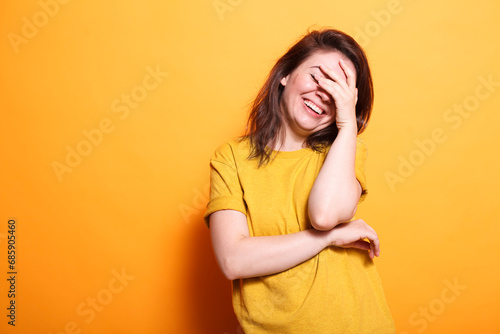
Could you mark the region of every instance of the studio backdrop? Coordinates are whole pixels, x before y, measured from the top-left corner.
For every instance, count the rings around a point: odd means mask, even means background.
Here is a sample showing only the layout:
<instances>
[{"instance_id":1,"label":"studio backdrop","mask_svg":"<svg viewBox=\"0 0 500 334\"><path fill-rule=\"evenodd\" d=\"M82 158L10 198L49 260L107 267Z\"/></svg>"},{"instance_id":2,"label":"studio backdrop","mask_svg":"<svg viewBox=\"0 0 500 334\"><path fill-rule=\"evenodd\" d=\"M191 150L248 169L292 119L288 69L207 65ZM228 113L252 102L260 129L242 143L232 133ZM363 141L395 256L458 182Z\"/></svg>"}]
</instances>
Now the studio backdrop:
<instances>
[{"instance_id":1,"label":"studio backdrop","mask_svg":"<svg viewBox=\"0 0 500 334\"><path fill-rule=\"evenodd\" d=\"M209 158L219 145L243 133L250 104L275 61L309 29L332 27L352 35L366 50L374 77L375 103L370 122L362 137L369 151L366 168L368 195L355 214L375 228L381 239L381 257L375 260L399 334L430 333L500 333L498 237L500 233L498 202L500 159L498 151L500 114L500 3L494 0L458 1L392 0L360 1L293 1L229 0L165 1L25 0L0 3L0 167L0 332L31 334L125 333L130 334L197 333L241 334L232 311L230 284L219 271L211 249L209 232L202 220L209 193Z\"/></svg>"}]
</instances>

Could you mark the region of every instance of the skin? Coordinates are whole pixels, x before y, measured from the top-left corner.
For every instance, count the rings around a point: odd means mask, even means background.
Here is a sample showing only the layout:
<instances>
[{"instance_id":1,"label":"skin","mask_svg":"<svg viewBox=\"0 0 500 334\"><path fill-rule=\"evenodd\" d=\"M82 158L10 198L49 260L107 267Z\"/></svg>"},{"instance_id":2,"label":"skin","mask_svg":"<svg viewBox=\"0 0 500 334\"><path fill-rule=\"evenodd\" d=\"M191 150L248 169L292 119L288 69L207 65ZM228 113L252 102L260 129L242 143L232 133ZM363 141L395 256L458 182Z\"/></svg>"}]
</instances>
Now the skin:
<instances>
[{"instance_id":1,"label":"skin","mask_svg":"<svg viewBox=\"0 0 500 334\"><path fill-rule=\"evenodd\" d=\"M316 255L324 249L331 246L367 250L371 259L380 255L379 239L376 232L362 220L349 221L354 215L361 192L361 187L356 179L354 170L357 129L355 113L355 106L357 101L356 76L353 64L340 52L317 52L307 59L280 82L284 87L281 103L286 116L285 134L280 147L275 149L291 151L303 148L307 137L311 134L335 122L339 130L337 137L332 145L309 196L309 216L313 229L285 235L250 237L245 214L232 210L218 211L210 215L210 229L214 253L222 271L229 280L262 276L281 272L305 261ZM320 116L303 104L306 100L312 102L324 112Z\"/></svg>"},{"instance_id":2,"label":"skin","mask_svg":"<svg viewBox=\"0 0 500 334\"><path fill-rule=\"evenodd\" d=\"M333 114L338 130L338 134L328 153L323 166L314 184L309 197L308 207L310 220L313 227L319 230L329 230L341 223L351 220L355 214L362 189L355 175L355 163L357 128L355 109L357 99L356 76L353 63L339 52L317 54L311 61L321 61L320 69L324 75L314 75L317 81L320 90L324 90L331 97L329 107L334 110ZM326 59L333 63L332 67L327 66ZM328 118L329 114L325 113L324 119ZM318 124L317 128L321 128L324 124Z\"/></svg>"},{"instance_id":3,"label":"skin","mask_svg":"<svg viewBox=\"0 0 500 334\"><path fill-rule=\"evenodd\" d=\"M354 66L349 59L339 52L318 52L309 57L292 72L281 80L281 84L285 87L281 100L281 106L285 113L286 120L285 127L285 138L281 138L284 145L278 149L286 151L291 151L303 148L306 140L309 135L326 127L340 117L340 124L345 125L345 121L353 121L356 126L356 119L353 113L357 97L357 91L355 87L347 87L346 73L350 73L350 83L355 86ZM309 110L303 102L310 101L323 110L321 116ZM339 60L345 61L344 67L350 72L345 72Z\"/></svg>"}]
</instances>

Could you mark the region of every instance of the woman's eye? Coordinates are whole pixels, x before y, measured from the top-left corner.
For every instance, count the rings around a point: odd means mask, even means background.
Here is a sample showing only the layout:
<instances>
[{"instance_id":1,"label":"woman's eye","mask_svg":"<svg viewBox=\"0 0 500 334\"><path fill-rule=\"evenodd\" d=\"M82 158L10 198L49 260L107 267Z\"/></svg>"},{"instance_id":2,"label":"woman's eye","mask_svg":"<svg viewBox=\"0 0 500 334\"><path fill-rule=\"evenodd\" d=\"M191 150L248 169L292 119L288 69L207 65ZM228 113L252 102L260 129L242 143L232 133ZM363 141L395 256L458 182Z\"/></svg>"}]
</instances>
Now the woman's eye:
<instances>
[{"instance_id":1,"label":"woman's eye","mask_svg":"<svg viewBox=\"0 0 500 334\"><path fill-rule=\"evenodd\" d=\"M315 83L319 83L318 82L315 77L314 74L310 74L310 75Z\"/></svg>"}]
</instances>

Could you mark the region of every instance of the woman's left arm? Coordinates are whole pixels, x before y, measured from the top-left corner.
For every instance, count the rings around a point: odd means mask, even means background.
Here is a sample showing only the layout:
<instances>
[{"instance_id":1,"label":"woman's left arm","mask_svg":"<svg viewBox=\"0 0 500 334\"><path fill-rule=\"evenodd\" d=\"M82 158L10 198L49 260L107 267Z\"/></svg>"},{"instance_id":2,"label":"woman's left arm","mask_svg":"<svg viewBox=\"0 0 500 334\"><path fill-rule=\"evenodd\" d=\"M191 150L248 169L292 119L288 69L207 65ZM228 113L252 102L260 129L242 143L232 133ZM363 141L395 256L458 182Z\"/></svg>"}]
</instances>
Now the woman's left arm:
<instances>
[{"instance_id":1,"label":"woman's left arm","mask_svg":"<svg viewBox=\"0 0 500 334\"><path fill-rule=\"evenodd\" d=\"M332 96L336 109L336 122L338 130L338 134L330 148L323 165L313 185L308 201L308 211L310 220L313 227L318 230L330 230L340 223L347 222L353 218L362 192L362 188L355 175L355 165L357 134L355 107L357 100L357 90L355 86L355 72L342 61L338 63L345 73L346 79L342 78L339 74L323 66L319 67L330 78L316 78L320 86Z\"/></svg>"}]
</instances>

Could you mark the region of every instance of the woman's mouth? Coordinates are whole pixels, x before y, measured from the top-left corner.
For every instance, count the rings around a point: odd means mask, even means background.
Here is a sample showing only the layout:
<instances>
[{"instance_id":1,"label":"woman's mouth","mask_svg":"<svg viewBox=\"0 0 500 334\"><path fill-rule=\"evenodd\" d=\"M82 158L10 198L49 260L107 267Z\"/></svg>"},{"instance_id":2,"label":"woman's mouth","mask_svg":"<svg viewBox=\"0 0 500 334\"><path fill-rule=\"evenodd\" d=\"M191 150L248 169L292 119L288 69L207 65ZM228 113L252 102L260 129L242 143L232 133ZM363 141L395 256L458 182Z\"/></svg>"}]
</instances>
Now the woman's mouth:
<instances>
[{"instance_id":1,"label":"woman's mouth","mask_svg":"<svg viewBox=\"0 0 500 334\"><path fill-rule=\"evenodd\" d=\"M307 100L304 100L304 103L308 109L309 109L318 115L321 115L325 113L324 111L311 101Z\"/></svg>"}]
</instances>

